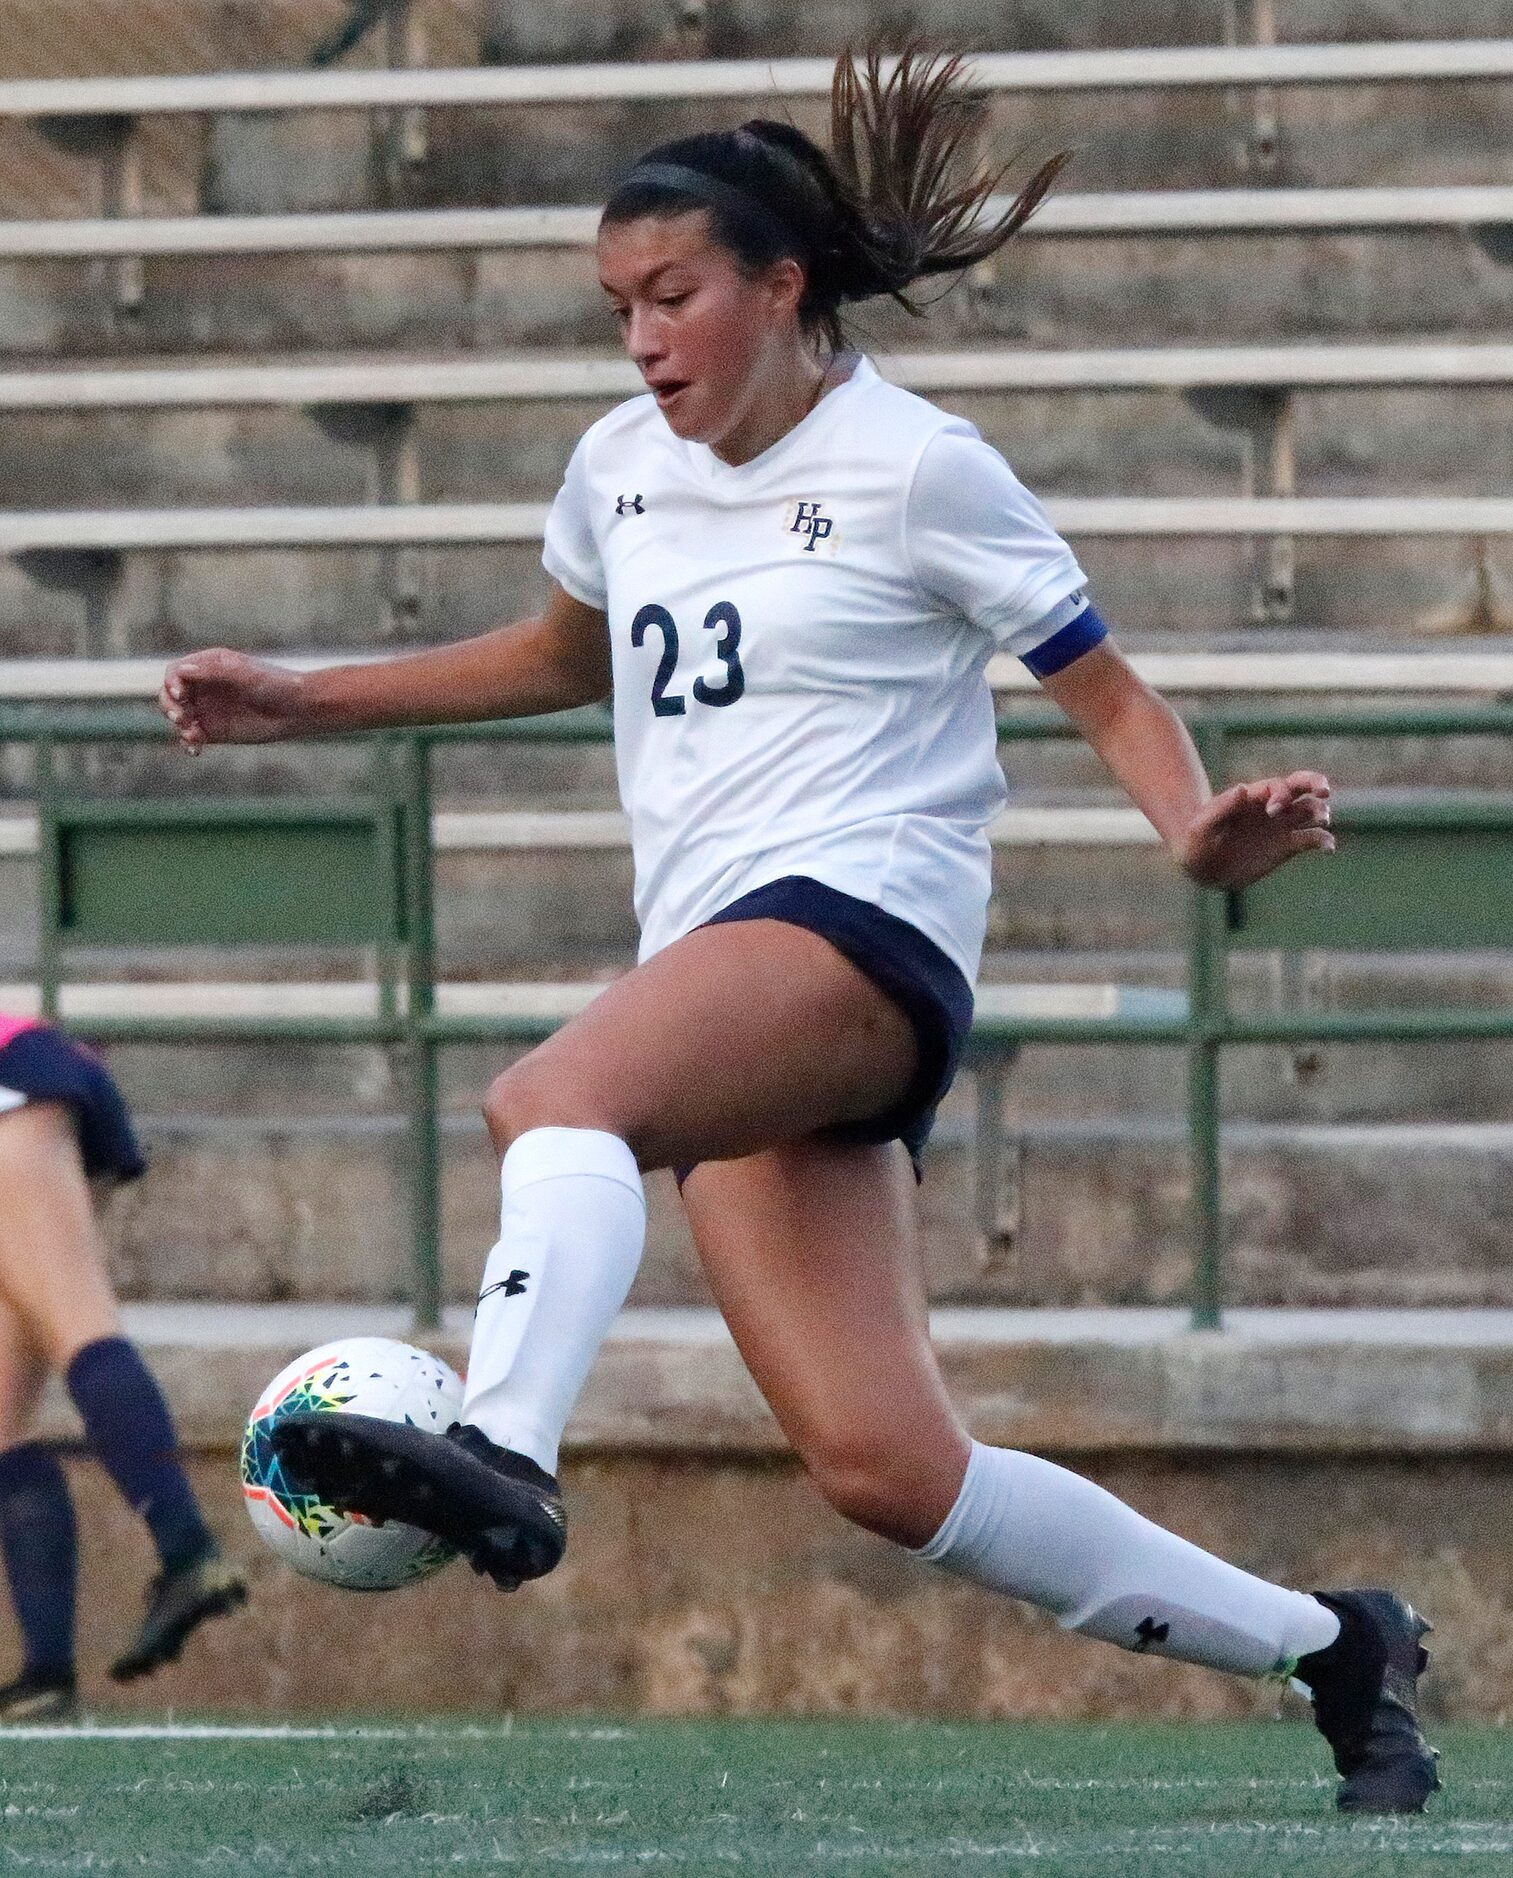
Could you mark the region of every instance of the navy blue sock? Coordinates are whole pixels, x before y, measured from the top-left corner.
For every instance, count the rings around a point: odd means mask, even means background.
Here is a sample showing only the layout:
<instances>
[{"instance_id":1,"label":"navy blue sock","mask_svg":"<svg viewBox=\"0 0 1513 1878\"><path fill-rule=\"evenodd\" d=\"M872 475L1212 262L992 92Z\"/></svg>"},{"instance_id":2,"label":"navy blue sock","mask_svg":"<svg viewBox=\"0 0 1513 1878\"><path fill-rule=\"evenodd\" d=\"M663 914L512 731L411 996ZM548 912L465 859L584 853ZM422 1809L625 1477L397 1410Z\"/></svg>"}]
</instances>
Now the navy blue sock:
<instances>
[{"instance_id":1,"label":"navy blue sock","mask_svg":"<svg viewBox=\"0 0 1513 1878\"><path fill-rule=\"evenodd\" d=\"M0 1452L0 1543L14 1611L23 1642L25 1671L48 1675L71 1675L74 1668L77 1553L74 1511L63 1471L51 1451L30 1442Z\"/></svg>"},{"instance_id":2,"label":"navy blue sock","mask_svg":"<svg viewBox=\"0 0 1513 1878\"><path fill-rule=\"evenodd\" d=\"M171 1570L187 1564L213 1549L214 1542L202 1516L179 1457L173 1424L161 1390L132 1343L119 1336L91 1342L76 1353L66 1372L66 1385L82 1418L90 1445L128 1503L146 1522L164 1567Z\"/></svg>"}]
</instances>

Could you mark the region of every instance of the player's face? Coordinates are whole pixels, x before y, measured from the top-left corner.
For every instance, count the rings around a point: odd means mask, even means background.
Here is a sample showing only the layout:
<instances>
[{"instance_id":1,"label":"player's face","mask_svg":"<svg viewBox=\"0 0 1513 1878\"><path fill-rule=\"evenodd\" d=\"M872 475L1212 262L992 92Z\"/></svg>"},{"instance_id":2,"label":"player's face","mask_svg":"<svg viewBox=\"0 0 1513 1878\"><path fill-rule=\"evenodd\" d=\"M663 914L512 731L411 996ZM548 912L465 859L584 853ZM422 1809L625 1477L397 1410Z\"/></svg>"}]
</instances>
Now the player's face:
<instances>
[{"instance_id":1,"label":"player's face","mask_svg":"<svg viewBox=\"0 0 1513 1878\"><path fill-rule=\"evenodd\" d=\"M672 430L681 437L715 446L760 422L759 406L783 397L800 342L797 313L804 277L796 263L783 261L753 277L730 251L712 239L707 213L697 210L673 218L649 217L600 229L598 244L600 278L627 348Z\"/></svg>"}]
</instances>

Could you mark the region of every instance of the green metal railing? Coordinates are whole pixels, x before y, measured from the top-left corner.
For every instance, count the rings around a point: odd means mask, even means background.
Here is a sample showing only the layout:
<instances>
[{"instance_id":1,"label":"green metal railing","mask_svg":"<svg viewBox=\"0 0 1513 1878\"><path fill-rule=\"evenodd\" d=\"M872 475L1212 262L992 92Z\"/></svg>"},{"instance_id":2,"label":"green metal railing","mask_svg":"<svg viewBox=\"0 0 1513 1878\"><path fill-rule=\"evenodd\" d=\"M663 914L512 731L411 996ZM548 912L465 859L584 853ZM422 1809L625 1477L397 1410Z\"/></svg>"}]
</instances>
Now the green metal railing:
<instances>
[{"instance_id":1,"label":"green metal railing","mask_svg":"<svg viewBox=\"0 0 1513 1878\"><path fill-rule=\"evenodd\" d=\"M432 754L437 747L478 742L608 742L609 718L599 710L514 722L428 728L367 738L368 787L339 800L276 796L238 804L187 795L102 807L102 795L72 790L59 775L59 751L68 747L164 741L168 732L154 711L136 706L59 709L0 705L0 742L34 746L34 789L43 833L39 863L41 934L37 971L45 1014L56 1015L68 943L193 941L216 898L249 881L259 940L368 937L378 960L376 1013L370 1017L107 1017L71 1025L101 1042L302 1042L382 1045L402 1051L406 1070L414 1300L419 1327L435 1326L441 1308L438 1056L457 1043L533 1044L557 1028L553 1019L437 1013L432 826ZM1453 1007L1241 1013L1229 1010L1227 960L1233 948L1386 950L1513 946L1513 793L1502 795L1434 794L1337 814L1341 852L1327 869L1287 868L1245 896L1190 889L1186 1009L1092 1017L978 1016L969 1055L980 1066L1032 1044L1152 1044L1186 1050L1194 1254L1193 1325L1219 1327L1223 1300L1219 1066L1222 1050L1236 1044L1513 1038L1513 1008ZM1355 710L1212 709L1190 721L1199 750L1216 786L1227 779L1235 746L1278 737L1382 738L1513 737L1513 706ZM1003 741L1039 740L1075 734L1060 715L1033 707L999 719ZM284 834L318 825L333 846L304 853L298 875ZM311 931L309 867L323 868L319 931ZM366 894L360 842L372 840L377 862ZM215 839L237 842L234 878ZM123 939L118 927L128 897L136 923ZM192 861L186 830L209 841ZM112 896L112 870L133 892Z\"/></svg>"}]
</instances>

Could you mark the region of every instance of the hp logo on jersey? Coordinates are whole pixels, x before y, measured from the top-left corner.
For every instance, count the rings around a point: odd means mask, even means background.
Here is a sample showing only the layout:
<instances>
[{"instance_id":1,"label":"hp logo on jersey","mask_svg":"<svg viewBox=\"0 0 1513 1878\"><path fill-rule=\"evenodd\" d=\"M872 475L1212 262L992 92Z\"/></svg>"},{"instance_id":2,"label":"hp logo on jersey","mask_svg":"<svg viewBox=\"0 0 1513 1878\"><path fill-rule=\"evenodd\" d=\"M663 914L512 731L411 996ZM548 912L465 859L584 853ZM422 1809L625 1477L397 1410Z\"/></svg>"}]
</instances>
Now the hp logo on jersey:
<instances>
[{"instance_id":1,"label":"hp logo on jersey","mask_svg":"<svg viewBox=\"0 0 1513 1878\"><path fill-rule=\"evenodd\" d=\"M814 553L821 543L831 543L834 527L834 519L824 513L822 502L816 500L800 499L789 505L785 514L784 525L786 532L803 537L802 552ZM834 553L834 546L827 546L826 553Z\"/></svg>"}]
</instances>

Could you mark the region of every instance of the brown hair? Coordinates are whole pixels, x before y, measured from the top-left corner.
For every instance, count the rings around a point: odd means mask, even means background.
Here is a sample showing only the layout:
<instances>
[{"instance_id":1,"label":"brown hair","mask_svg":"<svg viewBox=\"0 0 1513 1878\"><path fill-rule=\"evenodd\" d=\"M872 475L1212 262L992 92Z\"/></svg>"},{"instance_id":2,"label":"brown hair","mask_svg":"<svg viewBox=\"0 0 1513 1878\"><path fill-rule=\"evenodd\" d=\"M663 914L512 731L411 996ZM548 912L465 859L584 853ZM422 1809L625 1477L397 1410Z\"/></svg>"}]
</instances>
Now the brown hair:
<instances>
[{"instance_id":1,"label":"brown hair","mask_svg":"<svg viewBox=\"0 0 1513 1878\"><path fill-rule=\"evenodd\" d=\"M1003 184L1011 164L990 170L973 161L970 148L983 115L982 99L969 88L963 58L911 43L893 60L872 46L859 59L849 51L837 60L832 86L829 153L792 125L765 119L750 119L737 130L696 135L659 146L645 155L612 195L602 215L605 225L706 209L717 240L753 270L789 256L803 264L808 281L799 315L837 348L842 341L841 307L885 295L916 314L922 310L907 290L919 279L962 271L997 251L1023 226L1050 188L1070 153L1061 151L1039 166L1000 217L984 223L982 210Z\"/></svg>"}]
</instances>

